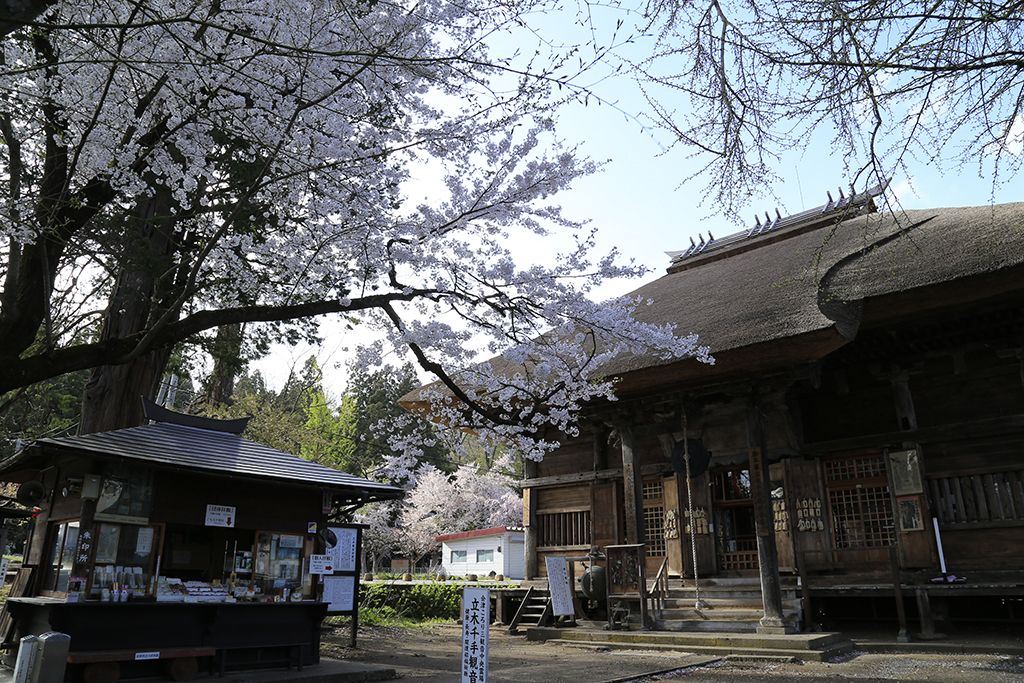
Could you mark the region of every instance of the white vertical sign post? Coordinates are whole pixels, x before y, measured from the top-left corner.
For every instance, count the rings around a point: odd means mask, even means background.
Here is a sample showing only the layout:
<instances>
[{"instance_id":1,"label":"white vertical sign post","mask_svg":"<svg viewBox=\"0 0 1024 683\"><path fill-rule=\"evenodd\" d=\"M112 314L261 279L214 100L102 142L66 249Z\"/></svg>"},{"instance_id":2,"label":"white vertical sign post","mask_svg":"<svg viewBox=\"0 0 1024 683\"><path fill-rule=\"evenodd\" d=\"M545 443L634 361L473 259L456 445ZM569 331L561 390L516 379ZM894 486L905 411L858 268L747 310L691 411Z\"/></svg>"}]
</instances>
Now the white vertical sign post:
<instances>
[{"instance_id":1,"label":"white vertical sign post","mask_svg":"<svg viewBox=\"0 0 1024 683\"><path fill-rule=\"evenodd\" d=\"M490 604L489 590L478 588L464 588L463 595L462 615L463 623L462 666L462 683L486 683L488 679Z\"/></svg>"},{"instance_id":2,"label":"white vertical sign post","mask_svg":"<svg viewBox=\"0 0 1024 683\"><path fill-rule=\"evenodd\" d=\"M567 559L563 556L550 556L545 557L553 614L557 616L570 616L575 614L573 599L573 590L568 571Z\"/></svg>"}]
</instances>

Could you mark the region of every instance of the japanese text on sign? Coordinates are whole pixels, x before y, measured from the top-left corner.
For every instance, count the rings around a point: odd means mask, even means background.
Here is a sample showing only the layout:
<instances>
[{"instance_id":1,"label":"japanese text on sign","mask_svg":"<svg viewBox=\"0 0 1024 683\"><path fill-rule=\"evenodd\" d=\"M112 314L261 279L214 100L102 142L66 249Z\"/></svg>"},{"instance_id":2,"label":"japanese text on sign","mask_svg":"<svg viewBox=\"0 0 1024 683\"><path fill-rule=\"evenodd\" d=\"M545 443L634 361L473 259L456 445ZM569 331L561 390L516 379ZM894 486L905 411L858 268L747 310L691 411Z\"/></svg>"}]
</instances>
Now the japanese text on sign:
<instances>
[{"instance_id":1,"label":"japanese text on sign","mask_svg":"<svg viewBox=\"0 0 1024 683\"><path fill-rule=\"evenodd\" d=\"M331 555L334 571L354 571L356 567L357 541L357 529L331 527L330 530L335 534L336 544L327 548L327 554Z\"/></svg>"},{"instance_id":2,"label":"japanese text on sign","mask_svg":"<svg viewBox=\"0 0 1024 683\"><path fill-rule=\"evenodd\" d=\"M574 615L573 592L568 572L567 559L563 556L550 556L545 557L553 614L558 615Z\"/></svg>"},{"instance_id":3,"label":"japanese text on sign","mask_svg":"<svg viewBox=\"0 0 1024 683\"><path fill-rule=\"evenodd\" d=\"M206 511L205 526L224 527L233 528L234 526L236 508L231 506L207 505Z\"/></svg>"},{"instance_id":4,"label":"japanese text on sign","mask_svg":"<svg viewBox=\"0 0 1024 683\"><path fill-rule=\"evenodd\" d=\"M462 660L462 683L486 683L488 675L490 608L489 589L465 588L463 594L463 605L462 609L463 627Z\"/></svg>"},{"instance_id":5,"label":"japanese text on sign","mask_svg":"<svg viewBox=\"0 0 1024 683\"><path fill-rule=\"evenodd\" d=\"M309 573L320 575L333 573L334 569L331 556L329 555L319 555L315 554L310 556L310 566Z\"/></svg>"},{"instance_id":6,"label":"japanese text on sign","mask_svg":"<svg viewBox=\"0 0 1024 683\"><path fill-rule=\"evenodd\" d=\"M356 576L323 576L323 601L329 603L328 612L351 612L354 608L354 603L356 583Z\"/></svg>"}]
</instances>

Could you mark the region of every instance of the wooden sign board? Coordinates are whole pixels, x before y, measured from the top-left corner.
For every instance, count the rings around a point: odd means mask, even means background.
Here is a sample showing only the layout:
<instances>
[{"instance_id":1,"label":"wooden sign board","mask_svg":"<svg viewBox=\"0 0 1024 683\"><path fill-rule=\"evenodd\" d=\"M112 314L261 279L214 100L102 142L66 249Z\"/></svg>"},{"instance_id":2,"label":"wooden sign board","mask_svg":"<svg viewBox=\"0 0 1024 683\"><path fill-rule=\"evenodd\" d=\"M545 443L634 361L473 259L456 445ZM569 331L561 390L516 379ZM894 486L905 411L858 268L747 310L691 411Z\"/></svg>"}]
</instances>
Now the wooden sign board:
<instances>
[{"instance_id":1,"label":"wooden sign board","mask_svg":"<svg viewBox=\"0 0 1024 683\"><path fill-rule=\"evenodd\" d=\"M549 585L549 590L552 602L553 614L557 616L571 616L575 614L573 599L573 589L569 575L567 558L563 556L547 556L545 560Z\"/></svg>"}]
</instances>

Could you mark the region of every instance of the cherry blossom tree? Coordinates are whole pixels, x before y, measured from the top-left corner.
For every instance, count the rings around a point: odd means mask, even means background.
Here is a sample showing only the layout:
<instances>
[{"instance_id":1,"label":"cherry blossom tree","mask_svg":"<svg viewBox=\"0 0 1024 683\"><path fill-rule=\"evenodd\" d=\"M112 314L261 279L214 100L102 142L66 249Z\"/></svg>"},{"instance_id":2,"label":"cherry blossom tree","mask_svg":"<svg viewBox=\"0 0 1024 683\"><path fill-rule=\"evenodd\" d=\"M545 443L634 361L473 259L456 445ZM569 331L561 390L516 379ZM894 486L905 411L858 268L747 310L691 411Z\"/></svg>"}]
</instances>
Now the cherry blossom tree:
<instances>
[{"instance_id":1,"label":"cherry blossom tree","mask_svg":"<svg viewBox=\"0 0 1024 683\"><path fill-rule=\"evenodd\" d=\"M0 295L0 393L69 372L94 369L83 405L82 432L138 424L138 394L152 396L173 346L230 325L293 322L313 336L317 317L336 313L378 334L371 356L395 349L441 379L453 422L496 426L502 438L538 430L545 423L565 427L580 401L609 393L609 384L592 379L602 362L623 351L653 350L668 357L699 353L694 338L631 321L632 301L599 306L587 297L603 278L636 275L641 268L619 264L614 254L594 259L586 226L563 217L551 198L597 166L560 145L553 133L553 113L587 65L571 46L530 55L491 54L485 41L545 9L544 0L399 3L363 0L153 0L64 0L56 2L28 29L11 32L3 41L0 92L4 200L1 214L3 286ZM578 234L576 244L551 267L518 267L505 246L518 230L542 235L552 229ZM510 364L500 371L472 366L481 357L504 353ZM103 319L100 336L74 342L76 330ZM408 198L429 180L429 199L417 205Z\"/></svg>"},{"instance_id":2,"label":"cherry blossom tree","mask_svg":"<svg viewBox=\"0 0 1024 683\"><path fill-rule=\"evenodd\" d=\"M393 528L396 546L415 563L437 547L435 536L451 533L504 526L520 526L522 522L523 506L514 481L508 476L492 472L479 473L474 466L461 466L453 476L428 466L421 470L415 487L410 490L404 502L397 504L402 506L397 523Z\"/></svg>"}]
</instances>

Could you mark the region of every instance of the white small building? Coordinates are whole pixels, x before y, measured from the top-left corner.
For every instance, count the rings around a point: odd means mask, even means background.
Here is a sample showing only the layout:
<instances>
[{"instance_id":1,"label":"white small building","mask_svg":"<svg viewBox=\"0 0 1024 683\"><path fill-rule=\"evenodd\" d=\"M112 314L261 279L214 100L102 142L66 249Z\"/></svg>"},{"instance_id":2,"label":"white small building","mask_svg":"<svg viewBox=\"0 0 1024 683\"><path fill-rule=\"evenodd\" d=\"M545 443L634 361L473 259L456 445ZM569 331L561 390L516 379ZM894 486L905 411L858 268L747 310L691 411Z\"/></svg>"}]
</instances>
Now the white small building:
<instances>
[{"instance_id":1,"label":"white small building","mask_svg":"<svg viewBox=\"0 0 1024 683\"><path fill-rule=\"evenodd\" d=\"M525 533L522 527L502 527L491 528L437 536L435 540L442 544L442 567L449 576L464 576L470 574L486 576L493 572L511 579L525 579Z\"/></svg>"}]
</instances>

